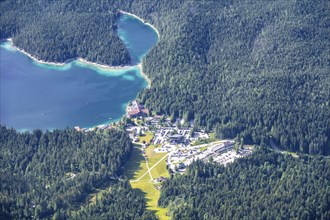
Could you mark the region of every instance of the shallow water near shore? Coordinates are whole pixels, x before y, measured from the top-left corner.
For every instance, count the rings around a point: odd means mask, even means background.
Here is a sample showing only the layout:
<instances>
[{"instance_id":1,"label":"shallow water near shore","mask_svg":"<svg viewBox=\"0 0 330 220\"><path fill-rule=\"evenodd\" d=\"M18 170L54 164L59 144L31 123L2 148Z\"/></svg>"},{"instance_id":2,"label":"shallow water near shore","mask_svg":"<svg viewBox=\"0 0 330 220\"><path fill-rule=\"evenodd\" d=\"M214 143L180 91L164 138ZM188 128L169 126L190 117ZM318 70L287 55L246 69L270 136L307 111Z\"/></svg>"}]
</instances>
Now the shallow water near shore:
<instances>
[{"instance_id":1,"label":"shallow water near shore","mask_svg":"<svg viewBox=\"0 0 330 220\"><path fill-rule=\"evenodd\" d=\"M84 63L76 60L61 66L38 63L12 47L9 42L2 42L0 50L0 105L0 123L19 130L32 130L36 128L51 130L57 128L73 127L78 125L81 127L92 127L96 125L117 121L125 114L125 110L127 103L135 98L139 91L147 87L147 83L140 73L139 67L135 66L119 69L107 69ZM145 30L149 33L153 29L134 17L130 16L130 19L124 23L134 22L136 32L130 30L125 32L127 37L125 44L134 47L135 43L141 44L141 41L131 41L131 34L141 38ZM139 54L136 50L132 56L136 56L140 60L146 53L156 42L152 43ZM118 24L120 28L125 29ZM139 63L136 59L134 62ZM122 15L126 17L130 15ZM130 28L129 24L126 28Z\"/></svg>"},{"instance_id":2,"label":"shallow water near shore","mask_svg":"<svg viewBox=\"0 0 330 220\"><path fill-rule=\"evenodd\" d=\"M134 65L139 64L142 60L142 59L152 47L156 44L158 40L158 36L156 31L143 21L136 18L128 14L122 14L117 22L118 26L118 35L125 44L130 53L132 61Z\"/></svg>"}]
</instances>

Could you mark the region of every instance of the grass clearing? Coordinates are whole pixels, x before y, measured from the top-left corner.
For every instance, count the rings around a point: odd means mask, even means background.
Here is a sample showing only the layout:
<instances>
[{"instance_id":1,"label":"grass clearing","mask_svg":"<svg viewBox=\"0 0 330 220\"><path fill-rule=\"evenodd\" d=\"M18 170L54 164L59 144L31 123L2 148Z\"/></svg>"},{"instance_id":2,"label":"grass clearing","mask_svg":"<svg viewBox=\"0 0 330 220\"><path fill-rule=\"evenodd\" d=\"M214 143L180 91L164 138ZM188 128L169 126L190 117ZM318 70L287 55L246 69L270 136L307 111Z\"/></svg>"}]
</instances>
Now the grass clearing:
<instances>
[{"instance_id":1,"label":"grass clearing","mask_svg":"<svg viewBox=\"0 0 330 220\"><path fill-rule=\"evenodd\" d=\"M200 151L203 152L208 149L209 146L204 146L200 148Z\"/></svg>"},{"instance_id":2,"label":"grass clearing","mask_svg":"<svg viewBox=\"0 0 330 220\"><path fill-rule=\"evenodd\" d=\"M168 153L156 153L153 151L156 147L154 145L150 145L146 150L145 148L145 152L148 159L149 165L149 167L151 167L155 164Z\"/></svg>"},{"instance_id":3,"label":"grass clearing","mask_svg":"<svg viewBox=\"0 0 330 220\"><path fill-rule=\"evenodd\" d=\"M214 139L209 138L205 139L202 139L195 141L191 143L191 146L196 146L206 144L207 144L217 141Z\"/></svg>"},{"instance_id":4,"label":"grass clearing","mask_svg":"<svg viewBox=\"0 0 330 220\"><path fill-rule=\"evenodd\" d=\"M142 144L144 140L146 143L150 143L151 139L155 136L154 135L153 133L149 131L150 132L147 132L142 136L137 137L139 138L139 143L140 143Z\"/></svg>"},{"instance_id":5,"label":"grass clearing","mask_svg":"<svg viewBox=\"0 0 330 220\"><path fill-rule=\"evenodd\" d=\"M140 149L134 148L132 152L132 156L124 168L124 174L129 178L132 188L141 196L145 197L147 204L147 209L155 212L160 220L166 220L171 218L166 215L168 209L164 208L158 207L157 203L160 196L160 191L156 189L155 185L150 179L149 173L147 174L138 181L133 181L138 179L148 171L145 160ZM153 178L156 179L161 176L170 177L166 168L166 158L163 158L167 153L155 154L152 149L155 149L155 146L149 146L145 151L148 161L149 167L151 167L155 164L160 160L163 159L160 163L155 166L151 171Z\"/></svg>"},{"instance_id":6,"label":"grass clearing","mask_svg":"<svg viewBox=\"0 0 330 220\"><path fill-rule=\"evenodd\" d=\"M142 146L137 145L136 144L134 148L133 148L131 156L124 168L124 173L129 179L130 180L136 180L146 172L148 171L146 164L146 162L142 154L142 152L139 148Z\"/></svg>"},{"instance_id":7,"label":"grass clearing","mask_svg":"<svg viewBox=\"0 0 330 220\"><path fill-rule=\"evenodd\" d=\"M164 159L157 165L151 170L151 173L154 179L155 179L161 176L165 177L169 177L169 174L167 169L166 168L166 161L167 157L164 158L163 157L168 153L156 153L153 151L156 147L152 145L148 147L145 152L146 152L146 156L148 157L149 167L151 167L158 162L162 159L162 157Z\"/></svg>"},{"instance_id":8,"label":"grass clearing","mask_svg":"<svg viewBox=\"0 0 330 220\"><path fill-rule=\"evenodd\" d=\"M158 216L160 220L166 220L171 218L165 214L169 211L165 208L158 207L157 203L160 196L160 191L155 188L154 184L150 182L150 179L146 180L144 176L140 181L131 183L132 187L133 188L143 192L145 198L146 198L148 210L155 211L155 212Z\"/></svg>"},{"instance_id":9,"label":"grass clearing","mask_svg":"<svg viewBox=\"0 0 330 220\"><path fill-rule=\"evenodd\" d=\"M162 176L163 177L168 177L170 176L167 169L166 168L166 158L164 159L156 166L151 170L151 175L152 173L153 178L157 178Z\"/></svg>"}]
</instances>

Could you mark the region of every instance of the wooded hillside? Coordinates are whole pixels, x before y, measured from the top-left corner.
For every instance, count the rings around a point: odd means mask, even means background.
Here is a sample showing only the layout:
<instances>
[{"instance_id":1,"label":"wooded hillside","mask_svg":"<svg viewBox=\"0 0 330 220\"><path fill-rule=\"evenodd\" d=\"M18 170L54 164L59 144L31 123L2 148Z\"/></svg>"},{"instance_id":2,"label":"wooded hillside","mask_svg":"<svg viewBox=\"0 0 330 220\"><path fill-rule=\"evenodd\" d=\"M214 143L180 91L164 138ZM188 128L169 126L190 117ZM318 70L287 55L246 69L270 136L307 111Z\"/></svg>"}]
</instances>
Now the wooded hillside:
<instances>
[{"instance_id":1,"label":"wooded hillside","mask_svg":"<svg viewBox=\"0 0 330 220\"><path fill-rule=\"evenodd\" d=\"M330 219L330 164L329 160L319 156L310 157L304 156L297 158L291 156L264 150L259 150L251 156L240 159L225 167L221 165L213 164L208 164L198 161L192 164L184 175L178 175L163 183L159 203L162 206L169 206L172 219L275 219L279 218L284 219Z\"/></svg>"},{"instance_id":2,"label":"wooded hillside","mask_svg":"<svg viewBox=\"0 0 330 220\"><path fill-rule=\"evenodd\" d=\"M271 140L284 149L314 154L330 154L330 76L329 72L330 56L329 4L323 0L313 1L235 1L175 1L158 2L148 6L147 10L138 9L138 4L131 8L133 12L151 21L159 29L161 36L159 44L147 55L143 69L153 82L151 88L141 93L140 97L146 105L154 111L188 119L195 119L195 124L210 130L214 128L219 137L244 138L244 143L268 144Z\"/></svg>"},{"instance_id":3,"label":"wooded hillside","mask_svg":"<svg viewBox=\"0 0 330 220\"><path fill-rule=\"evenodd\" d=\"M41 1L28 0L24 1L9 0L0 2L1 19L0 22L0 38L12 38L15 45L23 49L37 58L45 61L58 62L64 62L79 57L102 64L107 64L112 66L129 65L131 62L129 53L125 46L116 33L116 21L119 15L118 11L113 9L113 5L101 3L100 1L77 1L79 0Z\"/></svg>"},{"instance_id":4,"label":"wooded hillside","mask_svg":"<svg viewBox=\"0 0 330 220\"><path fill-rule=\"evenodd\" d=\"M35 55L51 61L63 61L76 56L80 56L90 60L113 65L125 64L129 63L127 50L115 34L115 20L119 9L134 13L154 25L160 32L160 42L147 54L144 64L144 71L152 81L151 88L140 93L139 97L144 104L154 112L184 118L188 120L195 119L196 126L216 131L219 138L243 138L245 143L264 144L269 145L270 141L286 150L297 151L313 154L330 154L330 76L329 72L330 60L330 31L328 27L329 21L330 7L327 1L319 0L288 1L284 0L268 1L255 0L191 1L179 0L157 1L134 0L116 1L19 1L7 0L1 2L1 37L14 37L14 43Z\"/></svg>"},{"instance_id":5,"label":"wooded hillside","mask_svg":"<svg viewBox=\"0 0 330 220\"><path fill-rule=\"evenodd\" d=\"M130 139L123 131L111 130L83 133L72 129L48 131L44 133L37 129L32 133L19 133L14 130L0 126L0 219L21 219L25 218L44 219L65 219L69 218L80 219L93 219L97 218L116 219L125 219L140 218L144 216L154 217L154 213L145 213L145 200L134 192L128 182L117 178L121 175L120 171L125 162L129 157L132 147ZM95 199L91 199L94 194L98 194Z\"/></svg>"}]
</instances>

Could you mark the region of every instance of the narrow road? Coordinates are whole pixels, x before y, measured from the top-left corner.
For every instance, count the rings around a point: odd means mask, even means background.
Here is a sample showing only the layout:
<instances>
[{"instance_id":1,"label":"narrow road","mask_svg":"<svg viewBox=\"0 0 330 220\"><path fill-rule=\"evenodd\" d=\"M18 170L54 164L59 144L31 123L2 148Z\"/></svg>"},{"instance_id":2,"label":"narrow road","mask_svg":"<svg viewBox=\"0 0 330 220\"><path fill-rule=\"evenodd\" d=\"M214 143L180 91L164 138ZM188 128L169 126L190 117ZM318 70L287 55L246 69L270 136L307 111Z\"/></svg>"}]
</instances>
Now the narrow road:
<instances>
[{"instance_id":1,"label":"narrow road","mask_svg":"<svg viewBox=\"0 0 330 220\"><path fill-rule=\"evenodd\" d=\"M151 174L148 161L147 157L144 157L146 156L142 153L143 156L146 162L146 165L148 170L147 172L143 174L143 176L142 176L137 180L131 182L135 182L141 179L145 174L146 176L146 173L149 173L149 175L152 182L153 178ZM133 147L140 150L143 152L143 148L142 147L143 145L139 143L136 143L142 146L140 148L138 147Z\"/></svg>"},{"instance_id":2,"label":"narrow road","mask_svg":"<svg viewBox=\"0 0 330 220\"><path fill-rule=\"evenodd\" d=\"M147 161L147 165L148 171L146 172L140 177L136 180L132 180L131 182L136 182L140 180L146 175L149 173L149 174L151 178L152 181L153 179L151 175L151 172L149 172L163 160L169 155L167 154L165 156L164 154L164 158L163 156L157 163L155 163L150 169Z\"/></svg>"},{"instance_id":3,"label":"narrow road","mask_svg":"<svg viewBox=\"0 0 330 220\"><path fill-rule=\"evenodd\" d=\"M277 152L284 154L289 154L294 157L297 158L299 157L296 153L283 150L281 150L279 146L277 146L271 139L270 141L271 149L272 149Z\"/></svg>"},{"instance_id":4,"label":"narrow road","mask_svg":"<svg viewBox=\"0 0 330 220\"><path fill-rule=\"evenodd\" d=\"M148 161L147 157L146 157L143 155L146 161L146 164L150 178L151 182L153 179L153 178L151 174Z\"/></svg>"}]
</instances>

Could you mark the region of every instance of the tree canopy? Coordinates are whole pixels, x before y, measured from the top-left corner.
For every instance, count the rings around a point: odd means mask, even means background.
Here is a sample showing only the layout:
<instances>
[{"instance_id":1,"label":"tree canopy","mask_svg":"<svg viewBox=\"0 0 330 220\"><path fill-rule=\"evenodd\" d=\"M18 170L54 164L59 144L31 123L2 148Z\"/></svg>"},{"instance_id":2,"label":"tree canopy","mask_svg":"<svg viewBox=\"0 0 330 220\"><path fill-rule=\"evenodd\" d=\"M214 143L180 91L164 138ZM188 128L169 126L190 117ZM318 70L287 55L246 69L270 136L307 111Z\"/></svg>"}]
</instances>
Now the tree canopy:
<instances>
[{"instance_id":1,"label":"tree canopy","mask_svg":"<svg viewBox=\"0 0 330 220\"><path fill-rule=\"evenodd\" d=\"M108 130L83 133L71 129L48 131L44 132L37 130L30 132L19 133L0 125L0 176L1 180L0 187L0 219L20 219L27 218L46 219L83 218L87 219L94 218L121 219L140 219L143 215L154 217L153 213L145 213L145 200L134 192L127 181L120 179L122 167L129 157L132 147L130 139L123 131L115 130ZM95 203L91 202L92 195L96 196ZM104 191L98 195L99 190Z\"/></svg>"},{"instance_id":2,"label":"tree canopy","mask_svg":"<svg viewBox=\"0 0 330 220\"><path fill-rule=\"evenodd\" d=\"M320 156L301 156L298 158L294 158L290 155L285 155L267 150L259 150L252 155L246 158L242 158L225 167L221 165L213 164L206 164L200 161L195 162L189 166L186 174L182 175L176 175L169 180L163 183L159 203L162 206L168 206L170 210L170 214L173 219L275 219L279 218L284 219L330 219L330 161Z\"/></svg>"},{"instance_id":3,"label":"tree canopy","mask_svg":"<svg viewBox=\"0 0 330 220\"><path fill-rule=\"evenodd\" d=\"M119 15L118 11L114 10L111 4L107 4L97 1L71 1L67 0L55 1L35 1L31 0L25 1L18 1L11 0L0 2L1 17L0 26L0 38L12 38L15 45L31 54L35 57L44 61L59 62L63 62L80 57L95 62L102 64L107 64L112 66L129 65L131 61L129 53L123 42L119 38L116 33L116 21Z\"/></svg>"},{"instance_id":4,"label":"tree canopy","mask_svg":"<svg viewBox=\"0 0 330 220\"><path fill-rule=\"evenodd\" d=\"M330 35L328 26L330 10L326 1L288 1L284 0L268 1L255 0L193 1L179 0L157 1L134 0L114 1L73 1L69 0L49 1L20 1L6 0L0 2L1 17L0 24L0 38L12 37L15 44L37 57L49 61L64 61L71 58L82 57L92 61L113 65L130 64L130 58L127 50L116 34L116 21L120 10L131 12L153 24L160 31L160 41L146 56L144 62L144 71L152 82L151 87L140 93L139 98L146 106L154 112L176 117L182 117L186 115L195 120L195 125L210 130L215 130L218 136L227 138L242 137L246 143L268 144L272 141L284 149L313 154L330 154L330 120L329 59Z\"/></svg>"},{"instance_id":5,"label":"tree canopy","mask_svg":"<svg viewBox=\"0 0 330 220\"><path fill-rule=\"evenodd\" d=\"M153 111L179 117L188 114L190 119L195 119L195 125L216 131L219 138L228 138L243 137L246 143L268 144L272 141L286 150L297 151L313 154L330 154L330 96L329 51L330 45L328 24L330 11L329 6L325 1L234 1L161 1L149 6L147 12L134 7L133 12L151 21L161 33L160 43L147 54L144 64L144 71L152 81L151 88L142 92L139 97Z\"/></svg>"}]
</instances>

